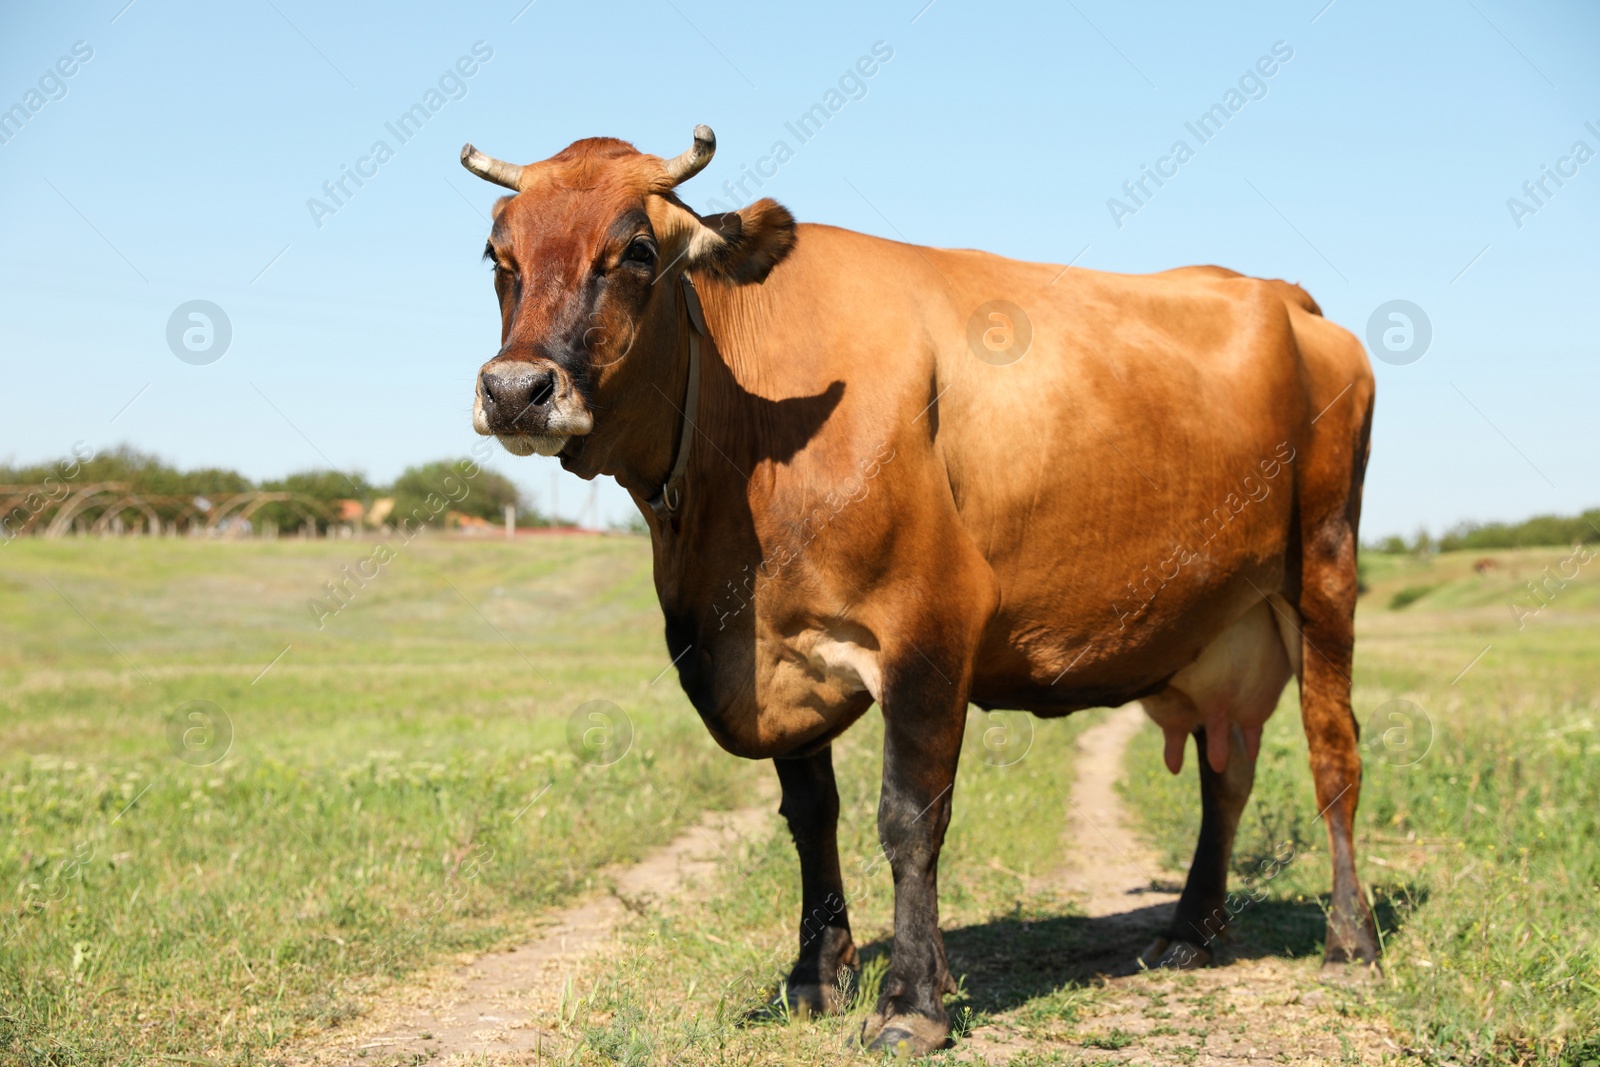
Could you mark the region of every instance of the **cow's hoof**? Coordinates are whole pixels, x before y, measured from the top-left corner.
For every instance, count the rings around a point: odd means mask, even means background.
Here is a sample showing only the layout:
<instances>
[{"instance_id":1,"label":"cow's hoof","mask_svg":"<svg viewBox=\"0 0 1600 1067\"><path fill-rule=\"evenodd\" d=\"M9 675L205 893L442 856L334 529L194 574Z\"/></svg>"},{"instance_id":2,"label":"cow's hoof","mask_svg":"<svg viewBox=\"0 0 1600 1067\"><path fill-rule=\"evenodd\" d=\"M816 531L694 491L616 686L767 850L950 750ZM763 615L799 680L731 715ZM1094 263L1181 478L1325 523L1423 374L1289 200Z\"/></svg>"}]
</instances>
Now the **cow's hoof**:
<instances>
[{"instance_id":1,"label":"cow's hoof","mask_svg":"<svg viewBox=\"0 0 1600 1067\"><path fill-rule=\"evenodd\" d=\"M790 1013L799 1016L816 1016L839 1013L847 1009L846 991L838 985L824 985L816 983L804 983L785 987L785 1005Z\"/></svg>"},{"instance_id":2,"label":"cow's hoof","mask_svg":"<svg viewBox=\"0 0 1600 1067\"><path fill-rule=\"evenodd\" d=\"M797 964L786 980L784 1003L790 1013L814 1016L837 1013L848 1010L859 984L860 967L857 952L845 933L843 939L827 946L828 952L825 958L831 962L809 966ZM828 975L834 976L833 982L823 982L818 979Z\"/></svg>"},{"instance_id":3,"label":"cow's hoof","mask_svg":"<svg viewBox=\"0 0 1600 1067\"><path fill-rule=\"evenodd\" d=\"M875 1012L868 1017L854 1043L869 1052L887 1052L897 1056L922 1055L950 1047L952 1043L947 1023L914 1013L905 1013L886 1016Z\"/></svg>"},{"instance_id":4,"label":"cow's hoof","mask_svg":"<svg viewBox=\"0 0 1600 1067\"><path fill-rule=\"evenodd\" d=\"M1367 931L1358 931L1339 940L1331 936L1324 954L1323 972L1346 970L1355 973L1377 971L1380 955L1375 934Z\"/></svg>"},{"instance_id":5,"label":"cow's hoof","mask_svg":"<svg viewBox=\"0 0 1600 1067\"><path fill-rule=\"evenodd\" d=\"M819 983L810 975L798 978L792 973L773 1004L781 1004L789 1014L803 1018L842 1013L849 1009L859 984L859 968L852 948L848 962L841 964L835 969L836 979L833 983Z\"/></svg>"},{"instance_id":6,"label":"cow's hoof","mask_svg":"<svg viewBox=\"0 0 1600 1067\"><path fill-rule=\"evenodd\" d=\"M1328 921L1323 965L1360 965L1375 966L1380 959L1381 951L1376 926L1363 904L1360 908L1353 905L1342 909L1335 908Z\"/></svg>"},{"instance_id":7,"label":"cow's hoof","mask_svg":"<svg viewBox=\"0 0 1600 1067\"><path fill-rule=\"evenodd\" d=\"M1379 962L1351 958L1333 959L1326 958L1319 971L1318 981L1328 985L1345 986L1349 987L1370 985L1381 981L1383 976Z\"/></svg>"},{"instance_id":8,"label":"cow's hoof","mask_svg":"<svg viewBox=\"0 0 1600 1067\"><path fill-rule=\"evenodd\" d=\"M827 1001L822 987L818 984L804 984L800 985L786 986L782 991L781 1002L789 1013L802 1018L826 1014L828 1010Z\"/></svg>"},{"instance_id":9,"label":"cow's hoof","mask_svg":"<svg viewBox=\"0 0 1600 1067\"><path fill-rule=\"evenodd\" d=\"M1210 966L1214 957L1210 949L1180 940L1175 941L1161 937L1154 940L1139 957L1144 967L1151 970L1162 969L1185 970Z\"/></svg>"}]
</instances>

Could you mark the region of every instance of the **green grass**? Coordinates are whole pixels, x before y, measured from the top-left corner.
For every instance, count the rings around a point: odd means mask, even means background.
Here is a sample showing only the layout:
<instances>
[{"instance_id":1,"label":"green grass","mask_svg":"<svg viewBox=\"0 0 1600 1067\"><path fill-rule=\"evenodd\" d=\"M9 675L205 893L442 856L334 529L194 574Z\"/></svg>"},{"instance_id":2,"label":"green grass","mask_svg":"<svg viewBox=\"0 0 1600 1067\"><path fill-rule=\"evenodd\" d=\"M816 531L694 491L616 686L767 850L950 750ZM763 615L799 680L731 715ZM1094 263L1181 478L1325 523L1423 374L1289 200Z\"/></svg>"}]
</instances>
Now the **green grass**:
<instances>
[{"instance_id":1,"label":"green grass","mask_svg":"<svg viewBox=\"0 0 1600 1067\"><path fill-rule=\"evenodd\" d=\"M1366 557L1370 590L1359 607L1354 706L1364 728L1366 767L1358 831L1358 852L1385 931L1387 981L1375 996L1378 1007L1418 1045L1460 1062L1555 1063L1600 1031L1600 950L1593 923L1600 906L1600 674L1600 585L1586 569L1544 598L1543 609L1525 616L1541 603L1526 587L1571 554L1567 549L1494 552L1497 568L1481 576L1471 568L1482 552L1415 557ZM1317 817L1293 684L1265 736L1254 795L1243 819L1234 867L1237 880L1275 851L1295 857L1266 887L1268 897L1244 913L1235 951L1320 955L1328 871L1325 833ZM1182 777L1170 777L1162 764L1159 735L1146 731L1131 749L1125 794L1140 812L1149 835L1177 864L1187 864L1199 823L1195 758L1191 748ZM1401 613L1390 610L1397 593L1426 584L1430 594ZM1388 718L1386 705L1397 699L1414 703L1409 721Z\"/></svg>"},{"instance_id":2,"label":"green grass","mask_svg":"<svg viewBox=\"0 0 1600 1067\"><path fill-rule=\"evenodd\" d=\"M669 839L704 809L733 806L757 767L721 755L670 677L649 684L666 665L646 546L633 539L551 538L517 545L419 541L403 549L320 630L305 602L373 549L358 542L200 543L142 540L19 542L0 551L0 1062L39 1064L135 1063L163 1056L202 1055L223 1063L254 1062L285 1039L349 1016L360 993L449 953L518 939L535 911L588 887L597 868ZM568 716L592 699L613 701L633 722L632 747L611 765L581 760L568 741ZM212 764L226 732L173 732L174 710L191 701L210 701L233 734L225 755Z\"/></svg>"},{"instance_id":3,"label":"green grass","mask_svg":"<svg viewBox=\"0 0 1600 1067\"><path fill-rule=\"evenodd\" d=\"M689 1067L724 1063L792 1065L837 1063L877 998L892 937L893 880L877 844L876 811L881 770L882 722L872 713L834 745L841 797L840 852L854 935L862 956L863 975L851 1013L803 1022L770 1007L793 959L800 911L800 881L794 847L782 827L735 858L738 871L700 906L661 913L630 935L624 960L597 961L576 988L586 990L570 1033L577 1039L576 1060L586 1064L674 1062ZM974 708L969 718L952 819L940 865L941 921L950 967L963 992L947 1004L958 1033L984 1024L1000 1012L1012 1012L1013 1024L1032 1036L1057 1037L1072 1032L1081 1008L1095 993L1078 963L1092 936L1079 910L1042 885L1067 862L1064 841L1076 739L1098 716L1036 722L1027 755L1009 766L985 760L984 734L999 724Z\"/></svg>"},{"instance_id":4,"label":"green grass","mask_svg":"<svg viewBox=\"0 0 1600 1067\"><path fill-rule=\"evenodd\" d=\"M115 1064L195 1057L232 1065L270 1060L286 1041L348 1018L374 992L448 955L521 940L540 911L593 885L597 869L670 839L703 811L748 803L771 768L726 756L708 737L666 668L646 542L621 538L550 537L518 544L422 541L405 548L320 629L306 601L373 550L361 542L22 541L0 549L0 1063ZM1566 550L1516 550L1482 576L1471 567L1481 554L1366 558L1355 698L1364 722L1398 699L1417 705L1406 733L1386 718L1369 753L1359 848L1386 933L1388 980L1368 1005L1442 1062L1587 1062L1600 1021L1594 918L1600 901L1600 662L1594 655L1600 596L1587 568L1558 586L1544 577ZM629 933L623 960L597 961L564 1016L580 1062L830 1063L861 1019L887 966L893 884L875 842L881 727L872 713L837 743L843 863L866 968L855 1013L804 1024L765 1009L790 963L799 908L797 860L783 830L747 845L737 870L695 906L653 915ZM1096 935L1073 907L1043 888L1060 865L1075 738L1095 716L1036 723L1028 754L1008 767L985 761L984 737L994 723L972 711L940 882L945 943L963 991L950 1006L959 1031L996 1020L1040 1046L1017 1063L1083 1062L1106 1052L1063 1045L1122 1037L1079 1029L1095 1001ZM1267 730L1254 802L1245 815L1236 868L1294 853L1241 923L1234 952L1318 955L1328 866L1292 690ZM1181 779L1165 774L1157 731L1143 731L1130 754L1128 794L1152 839L1182 868L1199 819L1192 751ZM582 761L568 742L569 717L589 700L613 701L633 722L632 747L611 766ZM225 756L209 764L224 734L173 730L173 714L191 700L213 703L232 730ZM1399 612L1387 608L1398 591L1426 584L1431 592Z\"/></svg>"}]
</instances>

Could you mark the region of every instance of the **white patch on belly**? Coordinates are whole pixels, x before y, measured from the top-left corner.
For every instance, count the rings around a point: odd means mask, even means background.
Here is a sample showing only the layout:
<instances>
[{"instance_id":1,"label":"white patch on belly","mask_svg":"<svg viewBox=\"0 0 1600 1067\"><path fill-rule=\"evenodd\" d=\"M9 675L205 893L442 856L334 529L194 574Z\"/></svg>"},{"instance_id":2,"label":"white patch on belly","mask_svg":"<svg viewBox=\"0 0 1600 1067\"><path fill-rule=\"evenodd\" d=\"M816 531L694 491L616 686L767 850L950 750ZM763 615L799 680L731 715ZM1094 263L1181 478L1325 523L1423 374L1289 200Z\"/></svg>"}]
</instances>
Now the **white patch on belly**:
<instances>
[{"instance_id":1,"label":"white patch on belly","mask_svg":"<svg viewBox=\"0 0 1600 1067\"><path fill-rule=\"evenodd\" d=\"M867 692L881 704L882 676L878 650L868 647L863 641L871 639L861 628L845 624L826 624L821 628L807 630L800 635L796 644L813 670L853 693Z\"/></svg>"}]
</instances>

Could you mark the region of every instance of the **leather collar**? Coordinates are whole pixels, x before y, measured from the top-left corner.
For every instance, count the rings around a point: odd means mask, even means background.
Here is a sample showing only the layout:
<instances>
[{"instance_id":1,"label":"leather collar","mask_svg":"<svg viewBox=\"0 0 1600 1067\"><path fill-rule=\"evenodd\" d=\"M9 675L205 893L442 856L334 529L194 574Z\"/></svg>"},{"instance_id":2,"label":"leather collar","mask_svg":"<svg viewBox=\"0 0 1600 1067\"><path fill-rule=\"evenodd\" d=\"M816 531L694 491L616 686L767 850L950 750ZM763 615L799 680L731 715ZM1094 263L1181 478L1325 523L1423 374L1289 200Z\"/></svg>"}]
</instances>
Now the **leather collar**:
<instances>
[{"instance_id":1,"label":"leather collar","mask_svg":"<svg viewBox=\"0 0 1600 1067\"><path fill-rule=\"evenodd\" d=\"M698 413L703 339L709 336L700 301L690 274L686 271L679 275L690 326L688 339L689 363L680 433L671 470L659 492L646 502L659 521L664 522L681 507L683 496L683 484Z\"/></svg>"}]
</instances>

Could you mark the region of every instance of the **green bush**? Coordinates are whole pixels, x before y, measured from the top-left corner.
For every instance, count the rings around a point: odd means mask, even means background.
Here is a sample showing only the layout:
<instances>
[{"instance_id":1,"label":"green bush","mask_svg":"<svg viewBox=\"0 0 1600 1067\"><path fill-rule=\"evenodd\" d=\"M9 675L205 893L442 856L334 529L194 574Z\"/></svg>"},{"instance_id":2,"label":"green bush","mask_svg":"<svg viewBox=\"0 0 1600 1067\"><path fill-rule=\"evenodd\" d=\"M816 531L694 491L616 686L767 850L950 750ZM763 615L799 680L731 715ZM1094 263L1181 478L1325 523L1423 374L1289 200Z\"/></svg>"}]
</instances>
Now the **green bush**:
<instances>
[{"instance_id":1,"label":"green bush","mask_svg":"<svg viewBox=\"0 0 1600 1067\"><path fill-rule=\"evenodd\" d=\"M1437 587L1433 585L1411 585L1403 588L1395 593L1391 598L1389 604L1390 610L1400 610L1421 599Z\"/></svg>"}]
</instances>

